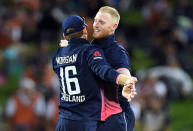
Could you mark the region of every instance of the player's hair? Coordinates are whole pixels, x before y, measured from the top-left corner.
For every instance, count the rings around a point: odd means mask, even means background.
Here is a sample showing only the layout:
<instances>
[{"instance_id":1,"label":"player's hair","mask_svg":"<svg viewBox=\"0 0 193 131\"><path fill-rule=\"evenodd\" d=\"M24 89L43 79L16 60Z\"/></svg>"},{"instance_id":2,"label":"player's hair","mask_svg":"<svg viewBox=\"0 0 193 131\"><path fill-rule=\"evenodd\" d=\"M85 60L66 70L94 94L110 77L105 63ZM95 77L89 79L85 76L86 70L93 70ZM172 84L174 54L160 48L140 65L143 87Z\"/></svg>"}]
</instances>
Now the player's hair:
<instances>
[{"instance_id":1,"label":"player's hair","mask_svg":"<svg viewBox=\"0 0 193 131\"><path fill-rule=\"evenodd\" d=\"M65 36L66 40L69 40L75 38L80 38L83 34L83 30L81 30L81 31L73 33L70 34Z\"/></svg>"},{"instance_id":2,"label":"player's hair","mask_svg":"<svg viewBox=\"0 0 193 131\"><path fill-rule=\"evenodd\" d=\"M102 12L109 13L112 18L112 19L114 23L115 24L119 24L120 16L119 12L114 8L109 6L104 6L100 8L99 11L100 12Z\"/></svg>"}]
</instances>

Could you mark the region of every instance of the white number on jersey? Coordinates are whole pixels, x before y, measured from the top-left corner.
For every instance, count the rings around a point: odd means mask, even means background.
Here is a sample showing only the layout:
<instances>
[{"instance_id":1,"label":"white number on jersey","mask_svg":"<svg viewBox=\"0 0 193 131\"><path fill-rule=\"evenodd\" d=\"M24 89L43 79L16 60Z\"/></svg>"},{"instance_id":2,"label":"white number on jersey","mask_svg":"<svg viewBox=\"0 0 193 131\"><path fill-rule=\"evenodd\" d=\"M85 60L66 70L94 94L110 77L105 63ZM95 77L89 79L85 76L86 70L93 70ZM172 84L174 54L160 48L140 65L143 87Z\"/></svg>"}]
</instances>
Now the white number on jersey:
<instances>
[{"instance_id":1,"label":"white number on jersey","mask_svg":"<svg viewBox=\"0 0 193 131\"><path fill-rule=\"evenodd\" d=\"M73 75L77 75L77 71L75 66L66 66L63 70L63 67L60 67L60 74L62 86L63 92L66 93L66 91L64 81L64 69L65 71L65 77L67 88L67 90L70 96L71 95L80 94L80 88L78 80L76 77L70 78L69 77L69 71L72 71ZM73 82L75 86L75 88L73 91L71 85Z\"/></svg>"}]
</instances>

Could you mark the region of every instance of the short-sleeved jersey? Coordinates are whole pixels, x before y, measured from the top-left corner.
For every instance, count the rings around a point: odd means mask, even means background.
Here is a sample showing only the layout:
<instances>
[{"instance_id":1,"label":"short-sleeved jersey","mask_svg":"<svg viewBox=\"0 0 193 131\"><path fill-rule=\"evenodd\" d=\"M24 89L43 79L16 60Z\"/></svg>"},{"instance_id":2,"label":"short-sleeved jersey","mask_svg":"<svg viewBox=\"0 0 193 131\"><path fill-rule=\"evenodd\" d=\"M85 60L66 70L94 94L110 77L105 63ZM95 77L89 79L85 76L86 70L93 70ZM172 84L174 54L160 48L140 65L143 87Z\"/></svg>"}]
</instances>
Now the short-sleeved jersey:
<instances>
[{"instance_id":1,"label":"short-sleeved jersey","mask_svg":"<svg viewBox=\"0 0 193 131\"><path fill-rule=\"evenodd\" d=\"M96 39L92 41L92 45L96 45L103 50L105 57L106 58L108 63L115 69L118 70L122 68L128 69L129 71L130 67L130 60L128 56L127 52L115 39L114 33L113 35L106 37L102 39L96 40ZM121 108L122 110L126 110L131 107L130 106L129 102L123 97L121 93L122 91L122 87L116 88L114 87L118 85L116 85L108 82L101 81L103 80L98 80L101 89L102 88L104 91L104 96L106 100L105 102L109 105L106 108L106 110L110 110L109 111L105 113L109 115L106 116L106 118L112 115L113 114L120 113L116 111L120 109Z\"/></svg>"},{"instance_id":2,"label":"short-sleeved jersey","mask_svg":"<svg viewBox=\"0 0 193 131\"><path fill-rule=\"evenodd\" d=\"M59 79L60 83L60 94L59 98L60 100L59 105L60 117L62 117L73 120L89 119L90 120L101 120L101 112L103 105L103 100L100 89L96 80L97 76L104 80L115 83L118 78L119 73L115 70L111 68L111 66L107 63L103 53L101 49L97 48L96 46L90 45L88 41L84 39L79 38L77 39L72 39L68 42L68 46L58 48L52 59L53 69L56 73Z\"/></svg>"}]
</instances>

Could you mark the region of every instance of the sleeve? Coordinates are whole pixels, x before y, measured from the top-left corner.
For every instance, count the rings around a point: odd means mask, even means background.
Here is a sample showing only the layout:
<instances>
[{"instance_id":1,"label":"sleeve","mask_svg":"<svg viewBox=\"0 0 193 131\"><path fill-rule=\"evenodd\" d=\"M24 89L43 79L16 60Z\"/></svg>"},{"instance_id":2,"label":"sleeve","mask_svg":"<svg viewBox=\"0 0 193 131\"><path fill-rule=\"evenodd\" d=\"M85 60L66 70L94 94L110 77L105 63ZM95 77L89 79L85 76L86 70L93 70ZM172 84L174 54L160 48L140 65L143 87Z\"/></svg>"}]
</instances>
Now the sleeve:
<instances>
[{"instance_id":1,"label":"sleeve","mask_svg":"<svg viewBox=\"0 0 193 131\"><path fill-rule=\"evenodd\" d=\"M119 73L108 64L104 56L104 54L102 50L101 49L94 46L91 46L91 47L87 49L86 56L86 60L87 58L88 65L94 73L102 79L108 81L115 83L117 83L119 77Z\"/></svg>"},{"instance_id":2,"label":"sleeve","mask_svg":"<svg viewBox=\"0 0 193 131\"><path fill-rule=\"evenodd\" d=\"M113 64L114 66L113 67L118 70L124 68L130 70L130 59L126 50L122 48L118 48L113 51L114 53L112 58L115 63Z\"/></svg>"}]
</instances>

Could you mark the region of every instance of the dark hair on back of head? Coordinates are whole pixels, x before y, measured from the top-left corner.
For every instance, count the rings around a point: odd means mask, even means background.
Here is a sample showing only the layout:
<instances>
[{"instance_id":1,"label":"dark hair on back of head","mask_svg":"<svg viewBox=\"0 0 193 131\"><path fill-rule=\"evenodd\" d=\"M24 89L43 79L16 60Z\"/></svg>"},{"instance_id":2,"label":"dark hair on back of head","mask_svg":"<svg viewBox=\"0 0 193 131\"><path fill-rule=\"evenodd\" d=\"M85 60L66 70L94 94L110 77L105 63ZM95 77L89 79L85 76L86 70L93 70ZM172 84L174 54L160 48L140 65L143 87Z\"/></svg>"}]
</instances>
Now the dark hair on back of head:
<instances>
[{"instance_id":1,"label":"dark hair on back of head","mask_svg":"<svg viewBox=\"0 0 193 131\"><path fill-rule=\"evenodd\" d=\"M67 28L67 33L68 33L70 34L66 35L66 40L69 40L75 38L80 38L83 34L83 30L79 31L80 32L71 33L75 31L74 30L73 28L69 28L68 30Z\"/></svg>"}]
</instances>

